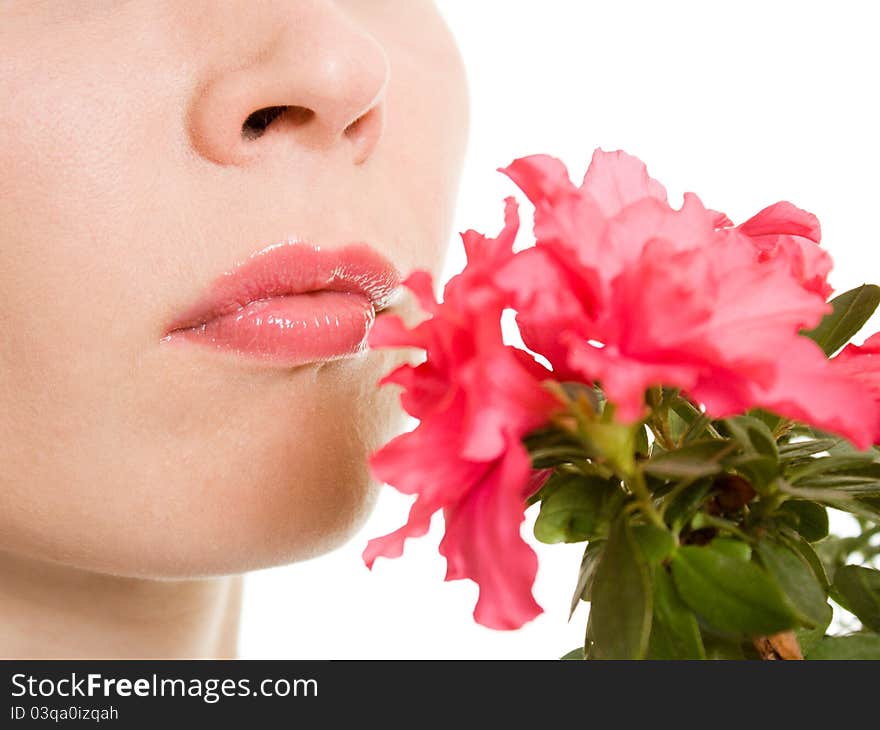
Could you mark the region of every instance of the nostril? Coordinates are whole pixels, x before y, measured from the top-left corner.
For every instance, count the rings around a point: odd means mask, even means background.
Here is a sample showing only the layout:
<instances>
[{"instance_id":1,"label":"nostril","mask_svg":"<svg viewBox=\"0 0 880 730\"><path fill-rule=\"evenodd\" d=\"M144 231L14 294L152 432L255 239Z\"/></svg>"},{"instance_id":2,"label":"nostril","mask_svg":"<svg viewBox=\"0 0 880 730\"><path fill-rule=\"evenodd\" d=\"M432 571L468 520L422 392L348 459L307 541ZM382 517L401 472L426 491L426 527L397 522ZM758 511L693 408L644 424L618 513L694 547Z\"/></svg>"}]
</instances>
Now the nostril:
<instances>
[{"instance_id":1,"label":"nostril","mask_svg":"<svg viewBox=\"0 0 880 730\"><path fill-rule=\"evenodd\" d=\"M254 139L262 135L265 130L269 125L273 121L285 111L287 107L283 106L273 106L260 109L249 115L242 126L242 136L247 139Z\"/></svg>"},{"instance_id":2,"label":"nostril","mask_svg":"<svg viewBox=\"0 0 880 730\"><path fill-rule=\"evenodd\" d=\"M244 139L255 139L261 136L272 122L283 114L293 123L297 124L307 121L315 114L312 110L299 106L271 106L260 109L249 115L243 124L241 132Z\"/></svg>"}]
</instances>

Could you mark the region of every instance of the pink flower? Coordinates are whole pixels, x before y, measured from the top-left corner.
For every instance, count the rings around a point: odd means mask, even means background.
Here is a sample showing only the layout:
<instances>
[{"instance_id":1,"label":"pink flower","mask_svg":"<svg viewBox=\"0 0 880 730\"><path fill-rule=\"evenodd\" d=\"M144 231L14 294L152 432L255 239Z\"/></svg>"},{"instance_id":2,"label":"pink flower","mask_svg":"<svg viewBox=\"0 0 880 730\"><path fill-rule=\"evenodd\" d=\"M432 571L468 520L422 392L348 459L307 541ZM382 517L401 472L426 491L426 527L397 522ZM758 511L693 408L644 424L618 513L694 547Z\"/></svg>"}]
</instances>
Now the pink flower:
<instances>
[{"instance_id":1,"label":"pink flower","mask_svg":"<svg viewBox=\"0 0 880 730\"><path fill-rule=\"evenodd\" d=\"M446 284L442 303L435 299L430 274L417 270L405 282L429 317L411 329L394 315L378 317L369 339L373 347L416 347L426 352L423 363L401 365L380 382L400 385L402 406L419 421L415 429L395 438L370 458L373 475L414 498L406 524L389 534L369 541L362 555L369 568L378 556L401 556L406 539L427 533L434 513L443 511L446 530L439 549L447 561L446 580L469 578L480 587L474 617L480 623L496 629L516 629L542 612L531 593L537 569L537 556L520 535L526 499L546 481L550 470L534 470L522 439L566 407L544 386L544 380L599 382L619 421L629 422L645 417L645 390L657 385L677 386L716 419L758 407L841 434L863 449L880 438L880 334L859 347L849 346L833 361L800 331L816 326L829 309L831 259L819 248L820 228L816 217L784 201L768 207L739 226L687 192L679 209L671 207L663 186L649 176L643 162L624 153L596 150L580 186L574 186L562 161L544 154L521 158L502 170L522 189L534 205L535 247L513 253L520 218L514 197L505 198L504 227L495 239L470 229L462 234L468 264ZM550 361L552 372L537 363L532 354L503 343L500 321L503 310L513 308L525 346Z\"/></svg>"},{"instance_id":2,"label":"pink flower","mask_svg":"<svg viewBox=\"0 0 880 730\"><path fill-rule=\"evenodd\" d=\"M540 384L550 374L527 353L503 343L499 319L508 297L492 283L492 273L512 257L512 244L518 225L516 202L510 197L506 202L505 227L497 239L488 239L471 230L463 235L469 266L445 286L443 303L435 301L429 274L417 271L404 282L431 317L409 330L397 316L379 317L370 336L370 345L382 347L412 346L426 350L424 363L399 367L380 382L402 385L401 401L406 411L421 421L414 430L397 437L371 457L373 475L403 492L417 495L406 524L391 534L370 540L362 556L370 568L377 556L394 557L401 555L406 538L426 534L433 514L442 509L447 529L439 550L447 559L446 580L470 578L480 586L474 617L480 623L496 629L516 629L542 611L530 593L537 570L537 557L520 535L526 499L540 485L544 472L535 472L520 438L545 423L562 404Z\"/></svg>"},{"instance_id":3,"label":"pink flower","mask_svg":"<svg viewBox=\"0 0 880 730\"><path fill-rule=\"evenodd\" d=\"M825 299L832 293L832 288L826 279L832 267L832 260L828 253L818 246L821 236L820 224L816 216L787 202L783 201L767 207L748 220L733 229L737 232L748 236L758 252L759 261L764 262L778 259L789 267L791 275L809 291L813 291ZM731 222L725 221L718 228L730 226Z\"/></svg>"},{"instance_id":4,"label":"pink flower","mask_svg":"<svg viewBox=\"0 0 880 730\"><path fill-rule=\"evenodd\" d=\"M875 403L880 404L880 331L871 336L861 345L849 344L831 361L836 371L845 375L860 383L864 388L866 393ZM874 436L874 444L880 443L880 420L878 420Z\"/></svg>"},{"instance_id":5,"label":"pink flower","mask_svg":"<svg viewBox=\"0 0 880 730\"><path fill-rule=\"evenodd\" d=\"M844 370L853 378L863 383L866 389L875 400L880 400L880 331L868 338L862 345L848 344L832 361L839 370Z\"/></svg>"},{"instance_id":6,"label":"pink flower","mask_svg":"<svg viewBox=\"0 0 880 730\"><path fill-rule=\"evenodd\" d=\"M788 203L776 203L735 229L725 215L705 208L696 195L687 192L680 210L670 207L664 187L650 177L642 162L624 153L596 150L580 187L573 185L562 162L545 154L522 158L501 169L525 192L535 207L535 247L515 255L497 275L498 285L512 296L524 342L551 362L559 379L598 380L623 422L641 418L645 412L644 390L655 385L677 386L706 407L709 414L719 418L761 406L842 434L861 446L869 445L878 406L865 402L859 385L831 368L821 349L798 332L815 326L830 309L825 300L830 259L818 249L819 227L814 217Z\"/></svg>"}]
</instances>

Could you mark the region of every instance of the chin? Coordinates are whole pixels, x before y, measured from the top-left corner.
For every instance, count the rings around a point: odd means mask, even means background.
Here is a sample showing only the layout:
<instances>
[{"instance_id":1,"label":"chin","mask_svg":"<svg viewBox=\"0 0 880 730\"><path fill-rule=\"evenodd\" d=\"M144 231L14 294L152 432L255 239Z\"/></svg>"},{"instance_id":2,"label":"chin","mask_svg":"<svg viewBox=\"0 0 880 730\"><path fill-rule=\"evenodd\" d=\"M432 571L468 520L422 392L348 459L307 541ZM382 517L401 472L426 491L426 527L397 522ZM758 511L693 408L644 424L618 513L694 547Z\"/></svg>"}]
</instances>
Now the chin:
<instances>
[{"instance_id":1,"label":"chin","mask_svg":"<svg viewBox=\"0 0 880 730\"><path fill-rule=\"evenodd\" d=\"M117 565L107 564L104 569L133 576L173 579L227 575L262 569L314 558L340 547L365 523L375 505L380 486L371 476L366 462L371 450L363 448L363 431L350 421L345 429L335 420L311 421L307 439L279 438L276 443L262 441L262 454L245 448L223 462L222 471L204 480L187 480L179 484L179 492L170 489L164 509L155 509L127 533L124 550L115 552Z\"/></svg>"},{"instance_id":2,"label":"chin","mask_svg":"<svg viewBox=\"0 0 880 730\"><path fill-rule=\"evenodd\" d=\"M164 399L150 398L156 410L134 409L135 416L150 415L149 429L109 425L97 443L113 442L113 450L102 452L93 437L80 443L68 442L56 460L64 467L41 476L40 482L58 485L40 491L22 490L0 522L2 549L84 570L123 577L177 580L232 575L314 558L342 546L362 526L374 507L380 489L368 469L368 456L399 432L406 421L395 388L376 388L377 380L390 369L388 358L369 358L303 371L286 378L274 373L262 380L201 370L198 377L179 379L183 385Z\"/></svg>"},{"instance_id":3,"label":"chin","mask_svg":"<svg viewBox=\"0 0 880 730\"><path fill-rule=\"evenodd\" d=\"M199 493L186 493L193 485L168 483L163 491L164 504L129 504L129 514L120 513L111 500L101 519L90 524L68 525L68 529L19 535L13 552L90 572L121 577L166 580L209 578L242 573L315 558L341 546L362 526L374 507L379 488L359 458L344 458L332 464L322 460L299 464L298 470L277 470L274 477L254 469L240 479L214 484ZM94 513L101 507L94 505L87 510ZM183 492L172 494L177 486Z\"/></svg>"}]
</instances>

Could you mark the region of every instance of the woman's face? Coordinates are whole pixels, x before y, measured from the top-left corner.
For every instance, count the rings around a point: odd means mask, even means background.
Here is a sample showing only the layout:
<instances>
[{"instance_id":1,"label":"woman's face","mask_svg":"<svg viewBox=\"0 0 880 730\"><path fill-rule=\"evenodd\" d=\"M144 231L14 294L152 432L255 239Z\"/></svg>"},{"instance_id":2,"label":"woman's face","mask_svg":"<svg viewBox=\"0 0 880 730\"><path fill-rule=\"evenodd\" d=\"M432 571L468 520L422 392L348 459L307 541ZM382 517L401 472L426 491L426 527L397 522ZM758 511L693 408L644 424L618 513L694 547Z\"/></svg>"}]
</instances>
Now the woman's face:
<instances>
[{"instance_id":1,"label":"woman's face","mask_svg":"<svg viewBox=\"0 0 880 730\"><path fill-rule=\"evenodd\" d=\"M455 42L431 0L0 0L0 483L0 549L127 576L178 577L229 574L309 557L337 546L364 520L375 498L365 459L401 426L396 390L375 385L401 356L385 349L326 363L281 368L194 344L162 346L167 323L206 291L212 281L259 249L292 237L328 248L366 241L405 274L417 267L439 272L448 242L468 126L467 82ZM303 107L256 133L244 123L253 112L275 106Z\"/></svg>"}]
</instances>

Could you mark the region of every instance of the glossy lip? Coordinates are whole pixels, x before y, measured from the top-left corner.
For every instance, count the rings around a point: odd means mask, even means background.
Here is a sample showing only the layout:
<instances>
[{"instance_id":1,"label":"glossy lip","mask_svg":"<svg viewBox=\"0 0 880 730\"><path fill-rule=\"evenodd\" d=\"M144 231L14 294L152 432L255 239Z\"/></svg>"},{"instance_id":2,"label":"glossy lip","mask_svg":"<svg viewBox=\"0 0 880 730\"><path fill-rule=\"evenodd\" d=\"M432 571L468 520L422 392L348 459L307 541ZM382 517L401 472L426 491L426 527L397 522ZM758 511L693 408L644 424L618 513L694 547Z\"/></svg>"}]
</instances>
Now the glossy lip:
<instances>
[{"instance_id":1,"label":"glossy lip","mask_svg":"<svg viewBox=\"0 0 880 730\"><path fill-rule=\"evenodd\" d=\"M351 355L365 349L366 336L377 313L388 307L400 290L401 274L392 264L367 244L360 242L337 248L325 248L296 239L288 239L257 251L241 264L217 277L209 286L207 294L184 311L169 324L161 341L193 341L290 365L333 359Z\"/></svg>"}]
</instances>

